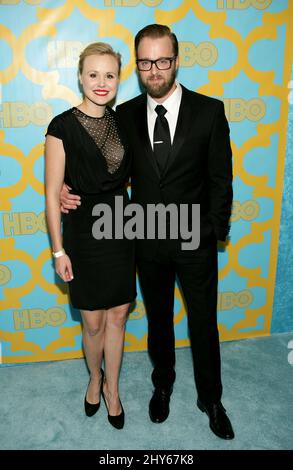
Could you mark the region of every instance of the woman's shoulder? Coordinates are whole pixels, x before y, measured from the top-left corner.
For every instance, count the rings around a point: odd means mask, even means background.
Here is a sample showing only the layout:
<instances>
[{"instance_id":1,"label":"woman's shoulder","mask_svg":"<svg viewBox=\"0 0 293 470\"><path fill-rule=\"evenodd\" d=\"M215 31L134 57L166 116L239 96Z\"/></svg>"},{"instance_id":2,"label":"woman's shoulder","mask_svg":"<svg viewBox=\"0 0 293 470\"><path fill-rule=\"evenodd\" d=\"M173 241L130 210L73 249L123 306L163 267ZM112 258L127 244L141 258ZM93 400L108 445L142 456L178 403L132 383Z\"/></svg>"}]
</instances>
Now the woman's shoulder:
<instances>
[{"instance_id":1,"label":"woman's shoulder","mask_svg":"<svg viewBox=\"0 0 293 470\"><path fill-rule=\"evenodd\" d=\"M72 121L72 109L74 108L71 108L55 116L50 122L48 126L47 131L45 135L51 135L58 138L62 139L67 135L66 131Z\"/></svg>"},{"instance_id":2,"label":"woman's shoulder","mask_svg":"<svg viewBox=\"0 0 293 470\"><path fill-rule=\"evenodd\" d=\"M69 121L71 119L72 113L73 108L70 108L55 116L53 118L51 121L52 124L53 122L57 124L65 123Z\"/></svg>"}]
</instances>

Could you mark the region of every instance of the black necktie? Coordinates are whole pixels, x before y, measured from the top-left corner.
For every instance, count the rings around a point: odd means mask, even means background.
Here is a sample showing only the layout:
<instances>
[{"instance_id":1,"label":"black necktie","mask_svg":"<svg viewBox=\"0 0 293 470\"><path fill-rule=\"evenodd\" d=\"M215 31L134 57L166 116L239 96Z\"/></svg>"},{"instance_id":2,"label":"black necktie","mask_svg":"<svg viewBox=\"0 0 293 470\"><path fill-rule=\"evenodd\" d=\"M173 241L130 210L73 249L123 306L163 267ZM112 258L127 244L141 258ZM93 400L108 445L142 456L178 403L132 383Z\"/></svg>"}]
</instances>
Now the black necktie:
<instances>
[{"instance_id":1,"label":"black necktie","mask_svg":"<svg viewBox=\"0 0 293 470\"><path fill-rule=\"evenodd\" d=\"M165 116L167 110L161 105L157 105L155 109L157 116L154 129L154 139L153 143L154 153L157 160L160 171L162 173L165 167L171 147L171 140L168 122Z\"/></svg>"}]
</instances>

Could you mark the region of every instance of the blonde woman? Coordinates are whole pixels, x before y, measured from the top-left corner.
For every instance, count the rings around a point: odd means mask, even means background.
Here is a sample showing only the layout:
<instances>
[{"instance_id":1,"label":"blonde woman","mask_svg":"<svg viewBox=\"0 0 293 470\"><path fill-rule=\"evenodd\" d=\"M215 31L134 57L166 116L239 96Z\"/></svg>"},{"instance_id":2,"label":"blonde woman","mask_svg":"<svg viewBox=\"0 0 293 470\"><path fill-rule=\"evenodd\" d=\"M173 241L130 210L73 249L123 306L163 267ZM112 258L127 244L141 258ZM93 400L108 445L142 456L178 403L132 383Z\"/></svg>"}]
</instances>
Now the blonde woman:
<instances>
[{"instance_id":1,"label":"blonde woman","mask_svg":"<svg viewBox=\"0 0 293 470\"><path fill-rule=\"evenodd\" d=\"M92 233L93 222L98 218L92 216L93 207L102 202L114 210L115 196L121 196L125 206L129 200L125 185L128 179L130 166L130 156L115 114L109 105L115 98L118 88L121 65L120 54L114 52L110 45L99 42L88 45L81 54L78 68L80 84L83 90L83 100L80 105L67 110L53 119L47 129L45 148L46 178L46 211L56 271L63 281L68 282L71 302L74 308L80 309L83 323L83 345L90 377L84 400L85 414L92 417L99 409L102 395L108 412L108 420L115 428L120 429L124 427L124 412L119 396L119 375L123 351L125 327L129 305L136 297L135 282L134 242L126 239L95 239ZM60 193L64 181L83 200L76 210L63 215L63 227L61 232ZM101 366L104 358L105 374Z\"/></svg>"}]
</instances>

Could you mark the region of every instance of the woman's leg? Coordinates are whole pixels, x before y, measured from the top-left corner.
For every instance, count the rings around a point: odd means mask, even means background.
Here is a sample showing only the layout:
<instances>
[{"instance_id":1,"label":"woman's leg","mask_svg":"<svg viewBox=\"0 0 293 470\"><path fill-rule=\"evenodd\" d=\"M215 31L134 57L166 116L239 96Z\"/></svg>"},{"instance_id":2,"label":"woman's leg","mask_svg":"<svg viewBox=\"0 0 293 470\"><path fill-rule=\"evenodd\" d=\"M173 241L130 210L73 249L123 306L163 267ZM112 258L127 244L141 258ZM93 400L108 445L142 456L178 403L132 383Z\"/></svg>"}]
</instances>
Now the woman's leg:
<instances>
[{"instance_id":1,"label":"woman's leg","mask_svg":"<svg viewBox=\"0 0 293 470\"><path fill-rule=\"evenodd\" d=\"M104 360L105 358L106 379L104 387L104 393L110 415L113 416L119 415L122 411L119 398L119 389L118 385L120 368L122 359L124 345L125 325L127 320L129 305L129 303L106 310L106 323L104 339Z\"/></svg>"},{"instance_id":2,"label":"woman's leg","mask_svg":"<svg viewBox=\"0 0 293 470\"><path fill-rule=\"evenodd\" d=\"M86 359L90 374L91 379L88 387L86 400L91 404L94 404L100 402L100 384L101 376L100 372L103 354L106 318L106 310L86 311L81 311L83 323L83 346Z\"/></svg>"}]
</instances>

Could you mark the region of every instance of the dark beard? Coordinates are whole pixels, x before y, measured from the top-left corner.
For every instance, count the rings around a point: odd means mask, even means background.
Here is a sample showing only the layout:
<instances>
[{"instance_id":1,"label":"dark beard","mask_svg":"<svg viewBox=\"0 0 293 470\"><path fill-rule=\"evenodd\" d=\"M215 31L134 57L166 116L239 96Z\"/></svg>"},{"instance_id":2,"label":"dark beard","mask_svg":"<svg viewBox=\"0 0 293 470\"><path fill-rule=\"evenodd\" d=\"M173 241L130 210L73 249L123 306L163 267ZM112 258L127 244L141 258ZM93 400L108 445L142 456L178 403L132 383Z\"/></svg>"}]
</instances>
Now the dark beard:
<instances>
[{"instance_id":1,"label":"dark beard","mask_svg":"<svg viewBox=\"0 0 293 470\"><path fill-rule=\"evenodd\" d=\"M174 84L176 76L176 70L174 70L168 81L163 82L162 84L156 87L152 87L152 82L147 81L143 84L146 89L147 93L153 98L161 98L168 94L169 90L170 91Z\"/></svg>"}]
</instances>

